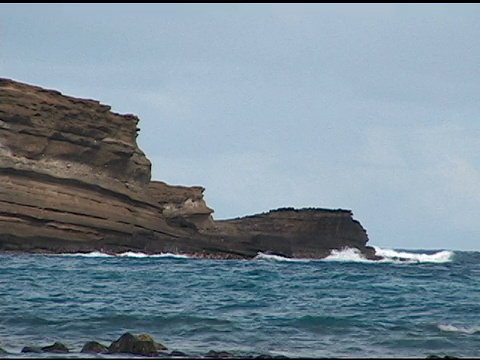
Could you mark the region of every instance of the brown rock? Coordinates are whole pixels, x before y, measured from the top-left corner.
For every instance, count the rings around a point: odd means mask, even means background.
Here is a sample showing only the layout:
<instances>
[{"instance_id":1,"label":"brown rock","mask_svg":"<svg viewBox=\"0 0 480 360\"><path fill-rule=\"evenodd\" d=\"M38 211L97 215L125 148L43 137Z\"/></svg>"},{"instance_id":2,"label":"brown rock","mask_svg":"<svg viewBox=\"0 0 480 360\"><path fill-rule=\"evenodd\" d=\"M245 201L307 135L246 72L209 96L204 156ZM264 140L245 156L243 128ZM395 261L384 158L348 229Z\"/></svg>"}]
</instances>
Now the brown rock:
<instances>
[{"instance_id":1,"label":"brown rock","mask_svg":"<svg viewBox=\"0 0 480 360\"><path fill-rule=\"evenodd\" d=\"M23 353L41 353L42 351L40 347L36 347L26 346L27 347L23 347L21 351Z\"/></svg>"},{"instance_id":2,"label":"brown rock","mask_svg":"<svg viewBox=\"0 0 480 360\"><path fill-rule=\"evenodd\" d=\"M153 343L154 346L157 351L167 350L167 348L163 345L155 341L150 335L146 334L141 334L137 336L137 339L140 341L144 341Z\"/></svg>"},{"instance_id":3,"label":"brown rock","mask_svg":"<svg viewBox=\"0 0 480 360\"><path fill-rule=\"evenodd\" d=\"M237 219L215 221L203 197L204 187L172 186L160 181L151 181L151 164L136 142L139 118L132 114L122 115L110 111L110 107L97 101L66 96L57 91L0 78L0 202L0 251L47 252L52 253L102 251L113 253L136 251L148 253L172 252L207 258L254 258L258 252L272 252L291 257L322 258L329 255L332 249L340 249L347 246L357 248L371 259L377 259L374 249L366 246L368 239L365 231L349 210L301 209L286 208Z\"/></svg>"},{"instance_id":4,"label":"brown rock","mask_svg":"<svg viewBox=\"0 0 480 360\"><path fill-rule=\"evenodd\" d=\"M85 343L80 352L83 353L93 353L97 354L102 353L106 353L108 350L109 349L105 346L95 341L90 341L86 343Z\"/></svg>"},{"instance_id":5,"label":"brown rock","mask_svg":"<svg viewBox=\"0 0 480 360\"><path fill-rule=\"evenodd\" d=\"M53 353L69 353L69 349L63 344L59 342L55 342L53 345L42 347L41 350L42 352Z\"/></svg>"},{"instance_id":6,"label":"brown rock","mask_svg":"<svg viewBox=\"0 0 480 360\"><path fill-rule=\"evenodd\" d=\"M144 334L140 336L136 336L129 333L125 333L117 340L113 342L108 349L108 354L125 353L139 355L149 356L153 356L158 355L158 350L166 350L166 347L156 342L152 339L150 335Z\"/></svg>"},{"instance_id":7,"label":"brown rock","mask_svg":"<svg viewBox=\"0 0 480 360\"><path fill-rule=\"evenodd\" d=\"M218 351L210 350L205 356L205 357L210 358L231 358L234 356L230 353L225 351Z\"/></svg>"}]
</instances>

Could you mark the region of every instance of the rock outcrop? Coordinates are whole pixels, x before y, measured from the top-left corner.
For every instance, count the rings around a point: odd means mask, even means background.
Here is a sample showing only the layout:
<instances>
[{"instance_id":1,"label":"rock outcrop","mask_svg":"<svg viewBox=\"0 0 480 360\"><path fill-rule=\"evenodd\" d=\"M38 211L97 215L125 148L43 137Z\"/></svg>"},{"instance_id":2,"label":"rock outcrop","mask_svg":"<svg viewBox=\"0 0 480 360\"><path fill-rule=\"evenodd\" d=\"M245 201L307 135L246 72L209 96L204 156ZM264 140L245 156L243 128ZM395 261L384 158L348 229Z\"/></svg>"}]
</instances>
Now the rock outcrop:
<instances>
[{"instance_id":1,"label":"rock outcrop","mask_svg":"<svg viewBox=\"0 0 480 360\"><path fill-rule=\"evenodd\" d=\"M139 118L132 114L122 115L112 112L110 107L94 100L76 98L63 95L59 92L6 79L0 79L0 251L43 252L84 252L96 250L115 253L126 251L141 251L149 253L173 252L205 257L232 258L252 258L260 251L278 253L285 256L319 258L327 256L331 250L349 246L357 248L370 258L375 258L374 250L366 245L368 238L364 229L349 210L303 209L282 209L248 217L216 222L212 216L213 210L206 205L202 187L173 186L159 181L151 181L151 163L136 144Z\"/></svg>"}]
</instances>

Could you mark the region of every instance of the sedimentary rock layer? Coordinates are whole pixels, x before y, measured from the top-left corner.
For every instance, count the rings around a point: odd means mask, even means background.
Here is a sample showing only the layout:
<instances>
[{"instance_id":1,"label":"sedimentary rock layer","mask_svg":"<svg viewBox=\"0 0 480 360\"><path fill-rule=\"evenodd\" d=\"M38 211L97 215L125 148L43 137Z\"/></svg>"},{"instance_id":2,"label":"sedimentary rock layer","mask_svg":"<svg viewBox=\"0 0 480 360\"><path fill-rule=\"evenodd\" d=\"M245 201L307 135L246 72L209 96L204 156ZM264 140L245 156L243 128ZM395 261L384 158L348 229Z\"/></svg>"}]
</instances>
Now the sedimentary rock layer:
<instances>
[{"instance_id":1,"label":"sedimentary rock layer","mask_svg":"<svg viewBox=\"0 0 480 360\"><path fill-rule=\"evenodd\" d=\"M373 249L366 246L368 238L364 229L349 210L308 209L282 209L239 219L215 221L203 197L204 187L173 186L160 181L151 181L151 163L136 143L139 119L133 114L122 115L112 112L109 106L93 100L64 96L60 92L0 78L0 251L65 252L102 250L112 252L131 251L185 253L203 257L240 258L254 257L260 251L269 251L295 257L325 257L331 250L348 246L357 248L370 257L374 257Z\"/></svg>"}]
</instances>

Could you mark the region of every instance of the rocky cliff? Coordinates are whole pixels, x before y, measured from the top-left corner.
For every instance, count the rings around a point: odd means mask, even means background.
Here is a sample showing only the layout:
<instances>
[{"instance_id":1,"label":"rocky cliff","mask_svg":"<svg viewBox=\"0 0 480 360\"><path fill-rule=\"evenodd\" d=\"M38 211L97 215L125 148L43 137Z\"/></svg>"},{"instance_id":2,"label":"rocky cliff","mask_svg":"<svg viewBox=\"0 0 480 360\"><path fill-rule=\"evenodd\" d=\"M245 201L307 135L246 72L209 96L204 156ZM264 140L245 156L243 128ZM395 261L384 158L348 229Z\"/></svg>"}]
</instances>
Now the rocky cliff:
<instances>
[{"instance_id":1,"label":"rocky cliff","mask_svg":"<svg viewBox=\"0 0 480 360\"><path fill-rule=\"evenodd\" d=\"M202 187L173 186L159 181L151 181L150 162L136 144L139 119L134 115L121 115L110 111L110 107L97 101L66 96L55 90L49 90L7 79L0 79L0 251L63 252L102 250L112 252L131 251L184 253L206 257L235 258L252 258L260 251L270 251L288 256L318 258L327 256L331 250L347 246L358 248L369 257L375 258L373 249L366 246L368 240L366 232L350 211L317 209L283 209L253 216L225 221L215 221L212 216L213 211L205 203Z\"/></svg>"}]
</instances>

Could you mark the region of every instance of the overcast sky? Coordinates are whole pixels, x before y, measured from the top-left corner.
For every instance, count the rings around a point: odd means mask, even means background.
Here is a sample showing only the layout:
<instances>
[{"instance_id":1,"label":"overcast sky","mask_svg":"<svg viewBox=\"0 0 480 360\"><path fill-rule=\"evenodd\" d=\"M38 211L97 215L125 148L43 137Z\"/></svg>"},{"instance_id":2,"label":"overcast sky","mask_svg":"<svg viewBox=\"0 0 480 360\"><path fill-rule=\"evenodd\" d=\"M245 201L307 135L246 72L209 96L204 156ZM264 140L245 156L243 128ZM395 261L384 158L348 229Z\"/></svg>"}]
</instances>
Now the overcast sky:
<instances>
[{"instance_id":1,"label":"overcast sky","mask_svg":"<svg viewBox=\"0 0 480 360\"><path fill-rule=\"evenodd\" d=\"M4 4L0 4L0 76L60 91L67 95L99 100L121 113L133 113L140 116L138 144L152 162L152 178L176 185L200 185L206 188L204 196L216 219L232 218L289 206L351 209L368 232L370 244L386 248L480 250L480 4L471 4L149 4Z\"/></svg>"}]
</instances>

